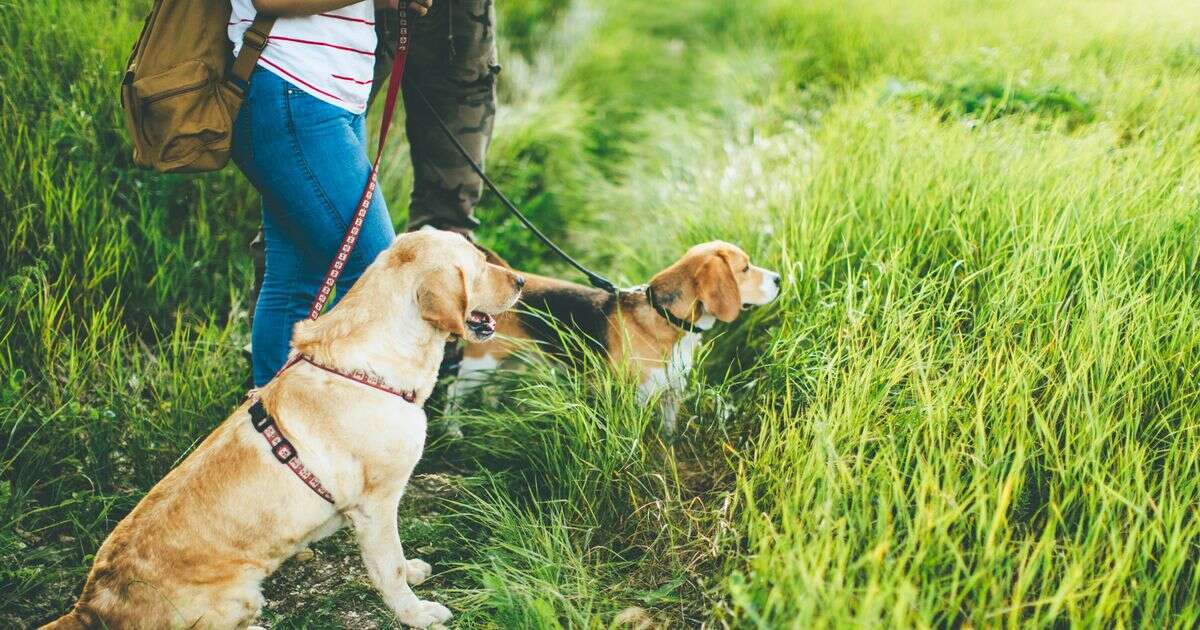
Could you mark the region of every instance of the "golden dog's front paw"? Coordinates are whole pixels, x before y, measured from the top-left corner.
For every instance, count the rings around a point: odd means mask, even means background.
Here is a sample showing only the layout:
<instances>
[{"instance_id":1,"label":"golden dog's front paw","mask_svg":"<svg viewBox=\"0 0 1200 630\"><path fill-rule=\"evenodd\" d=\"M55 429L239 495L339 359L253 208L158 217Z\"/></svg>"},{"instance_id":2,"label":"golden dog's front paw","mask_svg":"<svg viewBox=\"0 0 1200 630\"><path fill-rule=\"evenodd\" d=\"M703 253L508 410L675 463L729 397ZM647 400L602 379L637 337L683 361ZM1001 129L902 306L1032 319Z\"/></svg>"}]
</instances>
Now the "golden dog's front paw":
<instances>
[{"instance_id":1,"label":"golden dog's front paw","mask_svg":"<svg viewBox=\"0 0 1200 630\"><path fill-rule=\"evenodd\" d=\"M427 580L432 574L432 568L430 564L420 559L409 559L406 563L405 579L409 585L415 586Z\"/></svg>"},{"instance_id":2,"label":"golden dog's front paw","mask_svg":"<svg viewBox=\"0 0 1200 630\"><path fill-rule=\"evenodd\" d=\"M452 615L449 609L439 603L425 600L418 600L415 604L398 612L397 616L402 623L410 627L424 628L433 624L442 623L450 619Z\"/></svg>"}]
</instances>

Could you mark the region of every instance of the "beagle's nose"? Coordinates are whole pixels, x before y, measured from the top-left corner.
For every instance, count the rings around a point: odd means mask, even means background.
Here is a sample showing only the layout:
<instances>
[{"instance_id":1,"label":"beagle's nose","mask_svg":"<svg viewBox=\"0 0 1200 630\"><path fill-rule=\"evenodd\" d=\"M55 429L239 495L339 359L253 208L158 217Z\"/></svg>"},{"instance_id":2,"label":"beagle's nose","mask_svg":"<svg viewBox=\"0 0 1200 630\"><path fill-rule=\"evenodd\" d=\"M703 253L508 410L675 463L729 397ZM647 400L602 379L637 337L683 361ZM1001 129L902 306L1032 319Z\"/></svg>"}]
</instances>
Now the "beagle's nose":
<instances>
[{"instance_id":1,"label":"beagle's nose","mask_svg":"<svg viewBox=\"0 0 1200 630\"><path fill-rule=\"evenodd\" d=\"M778 289L781 285L782 279L780 274L775 274L774 277L774 284Z\"/></svg>"},{"instance_id":2,"label":"beagle's nose","mask_svg":"<svg viewBox=\"0 0 1200 630\"><path fill-rule=\"evenodd\" d=\"M518 289L522 289L525 284L525 280L523 276L517 275L515 278L515 284Z\"/></svg>"}]
</instances>

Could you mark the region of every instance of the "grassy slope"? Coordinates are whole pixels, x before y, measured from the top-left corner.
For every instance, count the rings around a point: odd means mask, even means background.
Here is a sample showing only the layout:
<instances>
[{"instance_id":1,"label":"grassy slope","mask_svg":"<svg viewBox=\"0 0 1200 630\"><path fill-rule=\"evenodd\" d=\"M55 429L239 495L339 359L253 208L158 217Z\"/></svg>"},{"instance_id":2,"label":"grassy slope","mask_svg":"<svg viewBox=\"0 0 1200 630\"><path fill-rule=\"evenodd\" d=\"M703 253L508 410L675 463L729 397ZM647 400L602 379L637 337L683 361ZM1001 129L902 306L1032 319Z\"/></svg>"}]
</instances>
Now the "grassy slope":
<instances>
[{"instance_id":1,"label":"grassy slope","mask_svg":"<svg viewBox=\"0 0 1200 630\"><path fill-rule=\"evenodd\" d=\"M625 384L596 369L572 378L541 365L496 387L508 395L465 414L466 441L431 446L424 485L439 487L405 506L405 539L448 572L427 588L450 602L463 624L497 627L607 626L619 610L638 605L663 622L693 624L707 619L739 626L1131 623L1191 626L1200 615L1197 367L1200 363L1199 212L1200 17L1180 3L1075 2L1051 11L1040 3L812 1L658 3L636 9L603 0L573 4L528 0L506 8L505 102L490 167L559 235L568 235L583 258L635 283L701 238L727 238L787 273L789 288L779 305L723 330L695 383L684 439L664 448ZM100 538L177 456L232 406L238 389L247 265L240 245L251 226L252 197L233 172L195 179L157 177L129 170L112 93L139 9L49 1L15 13L0 5L0 128L6 287L0 298L0 561L0 615L36 619L65 606ZM360 573L336 573L304 606L267 616L279 625L348 623L347 610L388 623ZM561 269L489 206L487 239L527 269ZM396 159L388 173L392 199L402 199L406 168ZM352 548L341 538L320 551L335 556ZM62 25L98 22L112 28L66 30Z\"/></svg>"}]
</instances>

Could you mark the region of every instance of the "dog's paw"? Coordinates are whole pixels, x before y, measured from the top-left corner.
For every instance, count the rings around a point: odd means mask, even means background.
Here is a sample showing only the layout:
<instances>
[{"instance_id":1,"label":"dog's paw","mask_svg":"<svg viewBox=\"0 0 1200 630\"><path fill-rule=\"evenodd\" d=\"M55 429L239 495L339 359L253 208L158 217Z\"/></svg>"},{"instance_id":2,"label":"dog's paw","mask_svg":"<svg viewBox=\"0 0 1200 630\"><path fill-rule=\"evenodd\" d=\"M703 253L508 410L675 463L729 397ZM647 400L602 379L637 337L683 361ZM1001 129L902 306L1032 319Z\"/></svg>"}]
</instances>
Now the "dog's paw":
<instances>
[{"instance_id":1,"label":"dog's paw","mask_svg":"<svg viewBox=\"0 0 1200 630\"><path fill-rule=\"evenodd\" d=\"M397 612L397 616L402 623L408 626L420 628L425 628L433 624L443 623L450 619L452 615L449 609L439 603L425 600L418 600L415 604Z\"/></svg>"},{"instance_id":2,"label":"dog's paw","mask_svg":"<svg viewBox=\"0 0 1200 630\"><path fill-rule=\"evenodd\" d=\"M427 580L432 574L432 568L430 564L420 559L409 559L406 563L405 577L408 585L415 586Z\"/></svg>"}]
</instances>

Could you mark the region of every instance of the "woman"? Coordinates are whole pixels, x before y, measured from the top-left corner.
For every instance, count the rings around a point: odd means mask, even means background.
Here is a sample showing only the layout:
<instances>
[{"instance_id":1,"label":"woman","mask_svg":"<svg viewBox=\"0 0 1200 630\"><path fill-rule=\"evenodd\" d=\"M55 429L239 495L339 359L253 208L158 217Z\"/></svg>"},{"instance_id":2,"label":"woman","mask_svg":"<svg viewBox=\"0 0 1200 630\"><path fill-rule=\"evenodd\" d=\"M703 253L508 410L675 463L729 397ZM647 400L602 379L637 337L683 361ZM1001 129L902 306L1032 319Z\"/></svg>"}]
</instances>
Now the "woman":
<instances>
[{"instance_id":1,"label":"woman","mask_svg":"<svg viewBox=\"0 0 1200 630\"><path fill-rule=\"evenodd\" d=\"M372 87L377 43L374 0L231 0L232 14L227 32L236 49L240 49L243 34L259 11L279 16L253 75L234 129L233 160L261 194L267 264L252 326L253 383L256 388L268 382L287 359L292 326L305 315L353 214L370 172L364 117ZM395 234L382 193L375 193L353 253L338 281L337 294L344 294L373 259L389 245ZM408 6L411 15L425 16L433 0L413 0Z\"/></svg>"}]
</instances>

